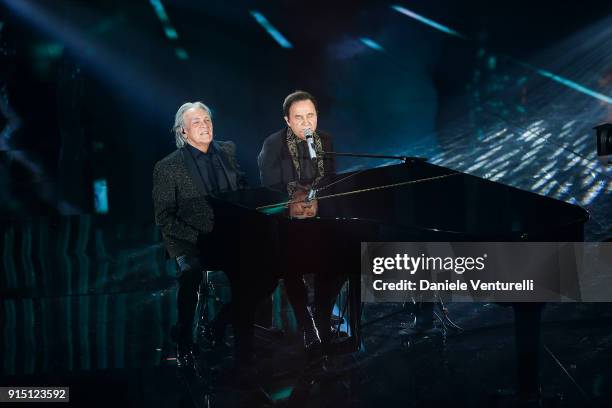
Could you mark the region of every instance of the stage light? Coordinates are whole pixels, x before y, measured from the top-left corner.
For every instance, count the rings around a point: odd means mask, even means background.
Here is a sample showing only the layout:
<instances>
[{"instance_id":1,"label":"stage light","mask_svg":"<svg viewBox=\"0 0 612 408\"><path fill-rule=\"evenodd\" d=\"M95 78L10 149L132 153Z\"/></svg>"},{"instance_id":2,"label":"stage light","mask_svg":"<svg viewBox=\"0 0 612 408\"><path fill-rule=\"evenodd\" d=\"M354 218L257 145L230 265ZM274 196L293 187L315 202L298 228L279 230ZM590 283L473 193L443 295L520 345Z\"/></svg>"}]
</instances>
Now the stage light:
<instances>
[{"instance_id":1,"label":"stage light","mask_svg":"<svg viewBox=\"0 0 612 408\"><path fill-rule=\"evenodd\" d=\"M287 386L275 391L270 394L270 399L273 401L279 401L284 400L290 398L291 395L294 388L293 386Z\"/></svg>"},{"instance_id":2,"label":"stage light","mask_svg":"<svg viewBox=\"0 0 612 408\"><path fill-rule=\"evenodd\" d=\"M411 11L403 7L396 5L389 6L394 10L402 14L412 18L420 22L436 29L447 34L459 37L460 38L465 39L465 37L461 34L456 31L425 17Z\"/></svg>"},{"instance_id":3,"label":"stage light","mask_svg":"<svg viewBox=\"0 0 612 408\"><path fill-rule=\"evenodd\" d=\"M289 49L293 48L292 44L273 26L271 24L264 15L257 11L254 10L249 12L253 17L268 33L282 48Z\"/></svg>"},{"instance_id":4,"label":"stage light","mask_svg":"<svg viewBox=\"0 0 612 408\"><path fill-rule=\"evenodd\" d=\"M181 48L176 48L176 50L175 50L177 58L181 60L185 60L189 59L189 57L185 49Z\"/></svg>"},{"instance_id":5,"label":"stage light","mask_svg":"<svg viewBox=\"0 0 612 408\"><path fill-rule=\"evenodd\" d=\"M165 27L164 30L165 33L167 38L174 40L178 39L178 35L175 29L171 27Z\"/></svg>"},{"instance_id":6,"label":"stage light","mask_svg":"<svg viewBox=\"0 0 612 408\"><path fill-rule=\"evenodd\" d=\"M535 67L506 55L507 58L523 67L533 71L543 77L547 78L572 89L610 104L612 104L612 97L599 93L580 84L569 79L553 73L549 71ZM452 35L465 40L469 40L469 38L448 27L445 26L405 8L397 5L390 5L392 9L402 14L410 17L420 22L447 34ZM489 68L494 69L497 63L495 56L491 56L488 62ZM481 50L482 57L484 50Z\"/></svg>"},{"instance_id":7,"label":"stage light","mask_svg":"<svg viewBox=\"0 0 612 408\"><path fill-rule=\"evenodd\" d=\"M160 0L150 0L150 2L154 9L159 19L162 23L169 23L169 19L164 7Z\"/></svg>"},{"instance_id":8,"label":"stage light","mask_svg":"<svg viewBox=\"0 0 612 408\"><path fill-rule=\"evenodd\" d=\"M496 68L497 60L495 56L490 56L487 61L487 65L490 70L494 70Z\"/></svg>"},{"instance_id":9,"label":"stage light","mask_svg":"<svg viewBox=\"0 0 612 408\"><path fill-rule=\"evenodd\" d=\"M568 79L555 74L545 70L533 67L521 62L518 63L523 66L536 71L539 75L543 76L570 88L582 93L600 100L610 104L612 104L612 97L607 96L592 90L586 87Z\"/></svg>"},{"instance_id":10,"label":"stage light","mask_svg":"<svg viewBox=\"0 0 612 408\"><path fill-rule=\"evenodd\" d=\"M598 181L594 181L583 197L580 201L582 205L588 205L592 203L595 199L604 189L606 183L602 180Z\"/></svg>"},{"instance_id":11,"label":"stage light","mask_svg":"<svg viewBox=\"0 0 612 408\"><path fill-rule=\"evenodd\" d=\"M94 181L94 209L97 214L107 214L109 210L108 204L107 187L107 183L105 179L98 179Z\"/></svg>"},{"instance_id":12,"label":"stage light","mask_svg":"<svg viewBox=\"0 0 612 408\"><path fill-rule=\"evenodd\" d=\"M178 34L172 25L166 12L161 0L149 0L154 9L161 23L164 30L165 35L169 40L174 41L178 40ZM188 56L187 52L182 48L178 47L175 51L177 58L181 60L187 60Z\"/></svg>"},{"instance_id":13,"label":"stage light","mask_svg":"<svg viewBox=\"0 0 612 408\"><path fill-rule=\"evenodd\" d=\"M378 51L384 51L384 49L382 46L371 39L363 37L359 39L363 44L372 49Z\"/></svg>"}]
</instances>

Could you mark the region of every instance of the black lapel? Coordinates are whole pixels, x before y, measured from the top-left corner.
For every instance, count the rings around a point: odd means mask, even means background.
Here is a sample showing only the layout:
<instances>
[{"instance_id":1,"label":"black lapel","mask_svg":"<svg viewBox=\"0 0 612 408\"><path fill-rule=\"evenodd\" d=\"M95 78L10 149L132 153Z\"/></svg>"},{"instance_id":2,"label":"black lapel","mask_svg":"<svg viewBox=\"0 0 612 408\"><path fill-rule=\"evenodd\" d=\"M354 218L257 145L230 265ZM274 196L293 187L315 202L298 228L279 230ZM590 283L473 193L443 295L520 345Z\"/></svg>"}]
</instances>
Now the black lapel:
<instances>
[{"instance_id":1,"label":"black lapel","mask_svg":"<svg viewBox=\"0 0 612 408\"><path fill-rule=\"evenodd\" d=\"M196 165L195 161L189 151L184 147L180 149L180 150L183 161L186 167L188 173L192 181L196 186L202 195L206 195L207 191Z\"/></svg>"},{"instance_id":2,"label":"black lapel","mask_svg":"<svg viewBox=\"0 0 612 408\"><path fill-rule=\"evenodd\" d=\"M232 170L230 164L229 164L226 151L220 147L219 143L213 140L212 145L213 143L214 147L219 154L220 161L229 184L232 191L238 190L237 183L237 176L236 171Z\"/></svg>"}]
</instances>

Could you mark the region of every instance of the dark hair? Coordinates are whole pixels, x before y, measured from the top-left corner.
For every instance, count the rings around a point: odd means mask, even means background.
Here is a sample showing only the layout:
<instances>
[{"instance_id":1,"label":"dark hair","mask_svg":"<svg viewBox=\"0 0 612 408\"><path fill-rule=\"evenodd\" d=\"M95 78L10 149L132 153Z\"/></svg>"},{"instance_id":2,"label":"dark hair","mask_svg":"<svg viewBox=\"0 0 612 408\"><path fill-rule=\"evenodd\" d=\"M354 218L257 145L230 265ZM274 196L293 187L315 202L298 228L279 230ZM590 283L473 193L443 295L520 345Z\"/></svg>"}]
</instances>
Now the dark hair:
<instances>
[{"instance_id":1,"label":"dark hair","mask_svg":"<svg viewBox=\"0 0 612 408\"><path fill-rule=\"evenodd\" d=\"M295 102L306 100L310 100L314 105L316 111L318 111L317 101L315 99L311 94L305 91L297 90L286 97L283 103L283 110L284 116L289 117L289 112L291 105Z\"/></svg>"}]
</instances>

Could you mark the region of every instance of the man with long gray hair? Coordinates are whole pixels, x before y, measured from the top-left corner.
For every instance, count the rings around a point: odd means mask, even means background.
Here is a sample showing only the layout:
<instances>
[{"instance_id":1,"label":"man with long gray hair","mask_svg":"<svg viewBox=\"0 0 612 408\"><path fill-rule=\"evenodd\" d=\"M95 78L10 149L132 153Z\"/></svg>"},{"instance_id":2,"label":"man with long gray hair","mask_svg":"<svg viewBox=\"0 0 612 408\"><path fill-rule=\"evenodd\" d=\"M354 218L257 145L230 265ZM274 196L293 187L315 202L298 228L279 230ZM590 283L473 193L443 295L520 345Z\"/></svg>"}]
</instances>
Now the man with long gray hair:
<instances>
[{"instance_id":1,"label":"man with long gray hair","mask_svg":"<svg viewBox=\"0 0 612 408\"><path fill-rule=\"evenodd\" d=\"M213 229L214 215L206 197L216 193L235 190L246 187L246 180L237 162L234 143L213 140L213 123L210 109L201 102L183 103L176 113L173 129L177 150L156 163L153 174L153 198L156 224L160 227L166 248L170 256L176 259L178 266L178 288L177 292L178 322L175 329L177 344L177 364L179 368L192 369L194 362L194 349L192 335L192 328L197 300L197 291L203 277L202 271L206 264L202 248L206 246L203 242Z\"/></svg>"}]
</instances>

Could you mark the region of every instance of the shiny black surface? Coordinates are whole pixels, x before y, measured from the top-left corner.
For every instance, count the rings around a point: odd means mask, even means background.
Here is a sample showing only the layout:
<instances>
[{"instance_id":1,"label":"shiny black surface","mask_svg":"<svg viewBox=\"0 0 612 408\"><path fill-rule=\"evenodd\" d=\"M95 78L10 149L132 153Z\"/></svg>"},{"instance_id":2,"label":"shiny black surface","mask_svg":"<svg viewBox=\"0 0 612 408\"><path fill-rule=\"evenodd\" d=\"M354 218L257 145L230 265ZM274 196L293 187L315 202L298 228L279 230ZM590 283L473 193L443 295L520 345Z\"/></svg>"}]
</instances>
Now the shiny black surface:
<instances>
[{"instance_id":1,"label":"shiny black surface","mask_svg":"<svg viewBox=\"0 0 612 408\"><path fill-rule=\"evenodd\" d=\"M317 187L318 212L316 220L343 220L372 223L386 227L391 238L400 231L404 236L411 231L423 238L445 235L449 238L498 239L545 239L558 240L561 234L575 240L582 240L582 224L588 220L588 213L580 207L557 200L423 162L410 162L402 164L337 175L320 181ZM255 210L277 217L289 218L287 212L282 210L289 197L286 188L280 187L275 189L256 188L218 196L220 200L243 210ZM298 220L309 222L314 220Z\"/></svg>"},{"instance_id":2,"label":"shiny black surface","mask_svg":"<svg viewBox=\"0 0 612 408\"><path fill-rule=\"evenodd\" d=\"M303 187L290 185L276 189L245 190L216 199L216 213L262 220L262 213L270 216L270 222L263 223L279 245L260 252L263 256L278 260L279 271L298 273L341 274L349 278L348 315L351 330L360 345L362 334L360 287L359 242L380 241L582 241L584 237L584 224L588 219L588 213L579 207L552 199L420 161L409 161L403 164L366 170L350 174L342 174L319 181L316 185ZM539 389L540 322L542 305L534 303L514 304L517 388L523 395L536 395ZM307 219L296 219L295 201L317 207ZM310 189L316 189L316 199L304 199Z\"/></svg>"}]
</instances>

